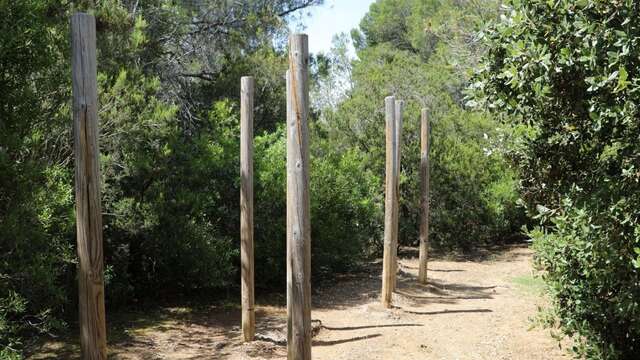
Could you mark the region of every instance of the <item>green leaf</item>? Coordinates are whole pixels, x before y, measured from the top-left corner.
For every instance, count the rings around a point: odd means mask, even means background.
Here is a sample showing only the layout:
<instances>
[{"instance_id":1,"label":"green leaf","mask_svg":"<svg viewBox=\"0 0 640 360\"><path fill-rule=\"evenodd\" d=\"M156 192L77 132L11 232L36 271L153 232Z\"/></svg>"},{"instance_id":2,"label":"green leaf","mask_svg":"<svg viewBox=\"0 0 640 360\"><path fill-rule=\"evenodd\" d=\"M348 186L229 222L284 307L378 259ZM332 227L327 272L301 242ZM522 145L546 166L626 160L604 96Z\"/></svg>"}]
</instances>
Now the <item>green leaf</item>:
<instances>
[{"instance_id":1,"label":"green leaf","mask_svg":"<svg viewBox=\"0 0 640 360\"><path fill-rule=\"evenodd\" d=\"M619 72L618 82L617 86L615 90L617 92L626 89L627 87L630 83L627 79L628 79L628 74L625 68L625 67L620 66L618 73Z\"/></svg>"}]
</instances>

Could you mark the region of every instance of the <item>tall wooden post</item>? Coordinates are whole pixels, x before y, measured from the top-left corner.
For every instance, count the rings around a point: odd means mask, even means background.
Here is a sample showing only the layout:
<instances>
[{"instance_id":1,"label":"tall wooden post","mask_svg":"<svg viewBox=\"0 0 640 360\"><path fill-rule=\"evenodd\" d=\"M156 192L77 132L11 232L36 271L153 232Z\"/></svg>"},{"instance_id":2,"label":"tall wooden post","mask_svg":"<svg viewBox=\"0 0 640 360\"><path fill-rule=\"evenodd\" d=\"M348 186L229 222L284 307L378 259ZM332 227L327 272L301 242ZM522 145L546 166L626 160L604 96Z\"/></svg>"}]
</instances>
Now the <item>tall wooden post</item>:
<instances>
[{"instance_id":1,"label":"tall wooden post","mask_svg":"<svg viewBox=\"0 0 640 360\"><path fill-rule=\"evenodd\" d=\"M421 211L420 218L420 235L419 258L419 274L418 278L420 283L427 284L427 267L428 255L429 233L429 150L430 146L429 137L429 131L428 110L424 107L421 112L421 133L420 131L421 147L420 174L420 191L421 195L420 200Z\"/></svg>"},{"instance_id":2,"label":"tall wooden post","mask_svg":"<svg viewBox=\"0 0 640 360\"><path fill-rule=\"evenodd\" d=\"M382 293L381 295L382 305L387 308L391 307L393 287L394 269L393 263L394 225L394 211L397 188L394 181L397 164L397 157L395 152L396 134L395 107L395 99L393 96L385 97L385 116L386 158L385 181L385 217L384 240L383 266L382 277Z\"/></svg>"},{"instance_id":3,"label":"tall wooden post","mask_svg":"<svg viewBox=\"0 0 640 360\"><path fill-rule=\"evenodd\" d=\"M289 335L291 332L291 323L289 314L292 314L292 305L291 296L293 288L290 265L291 261L291 249L288 230L287 230L286 247L287 276L286 283L287 293L286 291L288 330ZM289 123L292 111L291 81L290 70L286 70L286 99L287 143L288 139ZM289 180L288 170L287 173L287 212L289 208L289 198L288 194ZM287 229L289 228L289 218L287 215ZM287 161L287 171L288 169L288 159Z\"/></svg>"},{"instance_id":4,"label":"tall wooden post","mask_svg":"<svg viewBox=\"0 0 640 360\"><path fill-rule=\"evenodd\" d=\"M396 157L396 163L395 172L393 176L393 180L396 188L395 193L393 216L393 224L394 228L393 233L393 259L392 263L393 267L392 291L396 291L397 281L398 260L397 249L398 251L399 226L399 201L400 191L399 186L401 167L401 158L402 136L404 101L402 100L396 100L395 103L395 148L394 152Z\"/></svg>"},{"instance_id":5,"label":"tall wooden post","mask_svg":"<svg viewBox=\"0 0 640 360\"><path fill-rule=\"evenodd\" d=\"M254 273L254 245L253 212L253 126L254 96L255 82L253 77L241 77L241 96L240 125L241 193L240 203L241 213L241 281L242 315L242 330L245 341L253 341L255 333L255 322Z\"/></svg>"},{"instance_id":6,"label":"tall wooden post","mask_svg":"<svg viewBox=\"0 0 640 360\"><path fill-rule=\"evenodd\" d=\"M97 110L98 106L97 89L96 37L94 16L83 13L75 13L71 19L73 114L74 133L76 210L79 293L79 319L82 360L107 359L104 293L102 218L100 190L100 175L98 138L99 134Z\"/></svg>"},{"instance_id":7,"label":"tall wooden post","mask_svg":"<svg viewBox=\"0 0 640 360\"><path fill-rule=\"evenodd\" d=\"M308 67L309 59L307 34L292 34L289 39L289 57L287 133L287 245L288 249L287 264L288 332L288 360L311 360L311 285L310 280L311 266L309 176L310 161L308 143L308 123L309 101Z\"/></svg>"}]
</instances>

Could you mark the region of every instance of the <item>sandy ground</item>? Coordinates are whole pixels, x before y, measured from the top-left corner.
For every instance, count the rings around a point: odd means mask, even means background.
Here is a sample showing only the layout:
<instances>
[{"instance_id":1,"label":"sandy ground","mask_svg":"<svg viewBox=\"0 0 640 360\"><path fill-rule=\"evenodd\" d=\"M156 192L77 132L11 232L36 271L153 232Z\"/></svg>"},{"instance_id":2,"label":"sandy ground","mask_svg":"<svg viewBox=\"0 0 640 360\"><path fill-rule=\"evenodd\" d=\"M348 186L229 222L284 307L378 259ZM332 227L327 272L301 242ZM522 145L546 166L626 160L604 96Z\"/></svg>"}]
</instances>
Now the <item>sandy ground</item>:
<instances>
[{"instance_id":1,"label":"sandy ground","mask_svg":"<svg viewBox=\"0 0 640 360\"><path fill-rule=\"evenodd\" d=\"M539 281L532 278L531 251L525 247L511 247L486 257L452 260L437 259L429 263L429 285L416 284L417 262L415 250L405 249L400 265L398 288L394 296L394 309L384 309L379 304L380 280L380 265L372 264L370 271L336 279L335 285L321 288L314 293L312 318L321 321L322 327L313 340L312 358L323 360L379 359L392 360L416 359L479 360L525 359L533 360L570 359L546 330L531 329L537 306L543 304ZM257 308L257 334L263 339L246 344L241 342L239 325L240 312L234 305L205 308L166 308L146 313L113 315L110 325L109 357L115 359L286 359L286 346L278 340L285 338L286 310L280 305L262 305ZM48 341L37 349L28 359L78 359L78 345L66 341Z\"/></svg>"}]
</instances>

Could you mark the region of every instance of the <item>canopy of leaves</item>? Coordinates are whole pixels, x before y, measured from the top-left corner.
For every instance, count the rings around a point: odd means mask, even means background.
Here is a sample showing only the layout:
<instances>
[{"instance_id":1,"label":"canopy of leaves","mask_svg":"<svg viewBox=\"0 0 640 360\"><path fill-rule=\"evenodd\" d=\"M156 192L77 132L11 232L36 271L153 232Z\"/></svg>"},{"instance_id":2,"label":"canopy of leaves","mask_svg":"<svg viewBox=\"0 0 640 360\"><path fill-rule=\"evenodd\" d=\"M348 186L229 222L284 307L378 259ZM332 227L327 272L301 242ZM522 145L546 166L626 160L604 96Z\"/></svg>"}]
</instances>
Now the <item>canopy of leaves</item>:
<instances>
[{"instance_id":1,"label":"canopy of leaves","mask_svg":"<svg viewBox=\"0 0 640 360\"><path fill-rule=\"evenodd\" d=\"M487 114L466 110L462 100L472 63L458 60L471 53L477 58L483 51L475 42L473 34L480 28L484 18L496 13L496 3L484 2L482 7L473 2L424 1L412 0L381 0L375 2L356 30L352 34L358 57L346 73L350 89L336 108L323 108L321 126L336 147L346 149L356 148L365 153L368 166L384 178L384 96L394 95L406 103L403 122L400 227L402 244L415 244L418 238L419 196L420 110L428 107L431 126L431 240L435 247L470 249L513 233L519 223L521 214L516 207L517 191L517 177L502 153L504 129Z\"/></svg>"},{"instance_id":2,"label":"canopy of leaves","mask_svg":"<svg viewBox=\"0 0 640 360\"><path fill-rule=\"evenodd\" d=\"M285 57L286 19L318 0L274 0L255 2L134 0L70 1L29 0L25 1L0 1L0 145L0 358L18 355L34 334L58 330L76 316L75 241L71 115L69 16L78 9L95 14L97 27L100 136L107 307L113 309L161 292L177 294L188 291L224 288L236 283L238 271L238 144L237 105L240 75L253 74L258 80L256 121L257 133L273 129L284 116L283 102Z\"/></svg>"},{"instance_id":3,"label":"canopy of leaves","mask_svg":"<svg viewBox=\"0 0 640 360\"><path fill-rule=\"evenodd\" d=\"M577 353L591 359L635 359L640 349L640 275L638 256L640 245L639 207L640 125L638 110L640 84L638 40L640 35L637 1L605 1L591 0L571 1L513 0L503 8L502 19L484 34L489 50L474 85L480 103L511 121L522 135L510 155L518 162L523 182L523 194L531 208L538 204L544 227L532 233L539 250L539 264L545 269L562 327L568 335L575 335Z\"/></svg>"},{"instance_id":4,"label":"canopy of leaves","mask_svg":"<svg viewBox=\"0 0 640 360\"><path fill-rule=\"evenodd\" d=\"M281 124L284 119L287 21L320 0L266 0L256 1L196 0L0 1L0 193L0 358L17 357L39 334L59 331L77 315L73 154L72 150L69 15L78 10L94 13L97 26L99 111L107 311L131 304L146 304L153 299L198 294L213 298L217 293L237 294L239 279L239 77L250 74L256 77L255 142L255 229L257 288L264 291L282 288L285 270L285 137ZM352 63L348 56L346 35L333 53L312 58L314 107L311 126L312 273L315 281L352 269L368 256L380 254L384 190L383 97L392 94L406 101L402 179L402 243L415 243L418 237L418 112L428 106L432 125L432 238L436 247L469 249L512 233L519 225L519 213L515 206L517 177L502 152L506 130L488 114L468 111L462 103L470 69L483 50L473 33L497 11L495 1L378 0L353 35L359 58Z\"/></svg>"}]
</instances>

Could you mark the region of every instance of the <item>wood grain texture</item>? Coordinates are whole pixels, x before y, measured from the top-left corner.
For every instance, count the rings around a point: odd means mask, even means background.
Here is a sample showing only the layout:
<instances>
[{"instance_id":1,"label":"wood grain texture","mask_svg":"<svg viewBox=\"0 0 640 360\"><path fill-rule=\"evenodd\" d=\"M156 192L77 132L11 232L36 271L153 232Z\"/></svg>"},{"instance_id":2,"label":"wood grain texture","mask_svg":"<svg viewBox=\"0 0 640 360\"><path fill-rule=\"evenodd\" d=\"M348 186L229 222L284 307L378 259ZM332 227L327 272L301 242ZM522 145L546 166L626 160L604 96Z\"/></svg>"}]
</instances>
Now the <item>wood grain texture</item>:
<instances>
[{"instance_id":1,"label":"wood grain texture","mask_svg":"<svg viewBox=\"0 0 640 360\"><path fill-rule=\"evenodd\" d=\"M289 39L289 68L287 102L287 242L288 251L287 264L288 335L288 360L311 360L311 285L310 281L311 265L311 243L309 181L310 160L309 155L308 124L309 102L308 66L309 62L308 37L304 34L292 34Z\"/></svg>"},{"instance_id":2,"label":"wood grain texture","mask_svg":"<svg viewBox=\"0 0 640 360\"><path fill-rule=\"evenodd\" d=\"M429 166L429 154L430 142L429 135L430 133L428 115L428 111L425 107L421 112L421 130L420 134L421 144L420 173L420 234L419 257L419 274L418 279L421 284L426 284L427 280L429 233L429 186L430 179Z\"/></svg>"},{"instance_id":3,"label":"wood grain texture","mask_svg":"<svg viewBox=\"0 0 640 360\"><path fill-rule=\"evenodd\" d=\"M385 185L385 203L383 265L381 302L384 307L390 308L392 304L393 280L395 276L393 263L394 225L394 207L397 187L394 180L397 164L397 157L395 152L397 137L396 139L395 100L393 96L385 97L385 126L386 148Z\"/></svg>"},{"instance_id":4,"label":"wood grain texture","mask_svg":"<svg viewBox=\"0 0 640 360\"><path fill-rule=\"evenodd\" d=\"M241 291L242 313L242 333L245 341L253 341L255 334L255 306L254 283L254 235L253 212L253 133L255 79L252 77L241 77L240 138L240 171L241 185L240 206L241 212L240 216L241 228Z\"/></svg>"},{"instance_id":5,"label":"wood grain texture","mask_svg":"<svg viewBox=\"0 0 640 360\"><path fill-rule=\"evenodd\" d=\"M403 122L404 102L403 100L396 100L395 103L395 147L394 152L396 159L395 171L393 175L393 179L395 188L395 193L393 213L393 241L392 252L393 250L392 263L393 268L392 271L393 275L392 280L392 291L396 290L397 283L398 261L397 253L399 240L399 205L400 185L401 159L402 137Z\"/></svg>"},{"instance_id":6,"label":"wood grain texture","mask_svg":"<svg viewBox=\"0 0 640 360\"><path fill-rule=\"evenodd\" d=\"M292 314L292 309L291 294L293 290L290 262L291 264L291 251L290 247L289 234L287 229L286 247L286 268L287 274L286 283L287 317L288 325L287 338L290 336L292 323L289 314ZM288 126L292 111L291 81L290 70L286 70L286 116L287 126ZM291 206L289 202L290 198L287 194L286 202L287 210ZM289 180L289 175L287 172L287 192L288 194ZM289 216L287 216L287 228L289 230ZM287 129L287 138L288 136L288 127ZM288 165L288 157L287 159L287 167Z\"/></svg>"},{"instance_id":7,"label":"wood grain texture","mask_svg":"<svg viewBox=\"0 0 640 360\"><path fill-rule=\"evenodd\" d=\"M91 15L76 12L71 19L72 65L73 113L74 136L76 212L79 295L79 314L80 336L82 359L107 359L104 293L102 214L100 192L100 169L99 165L97 79L95 18Z\"/></svg>"}]
</instances>

